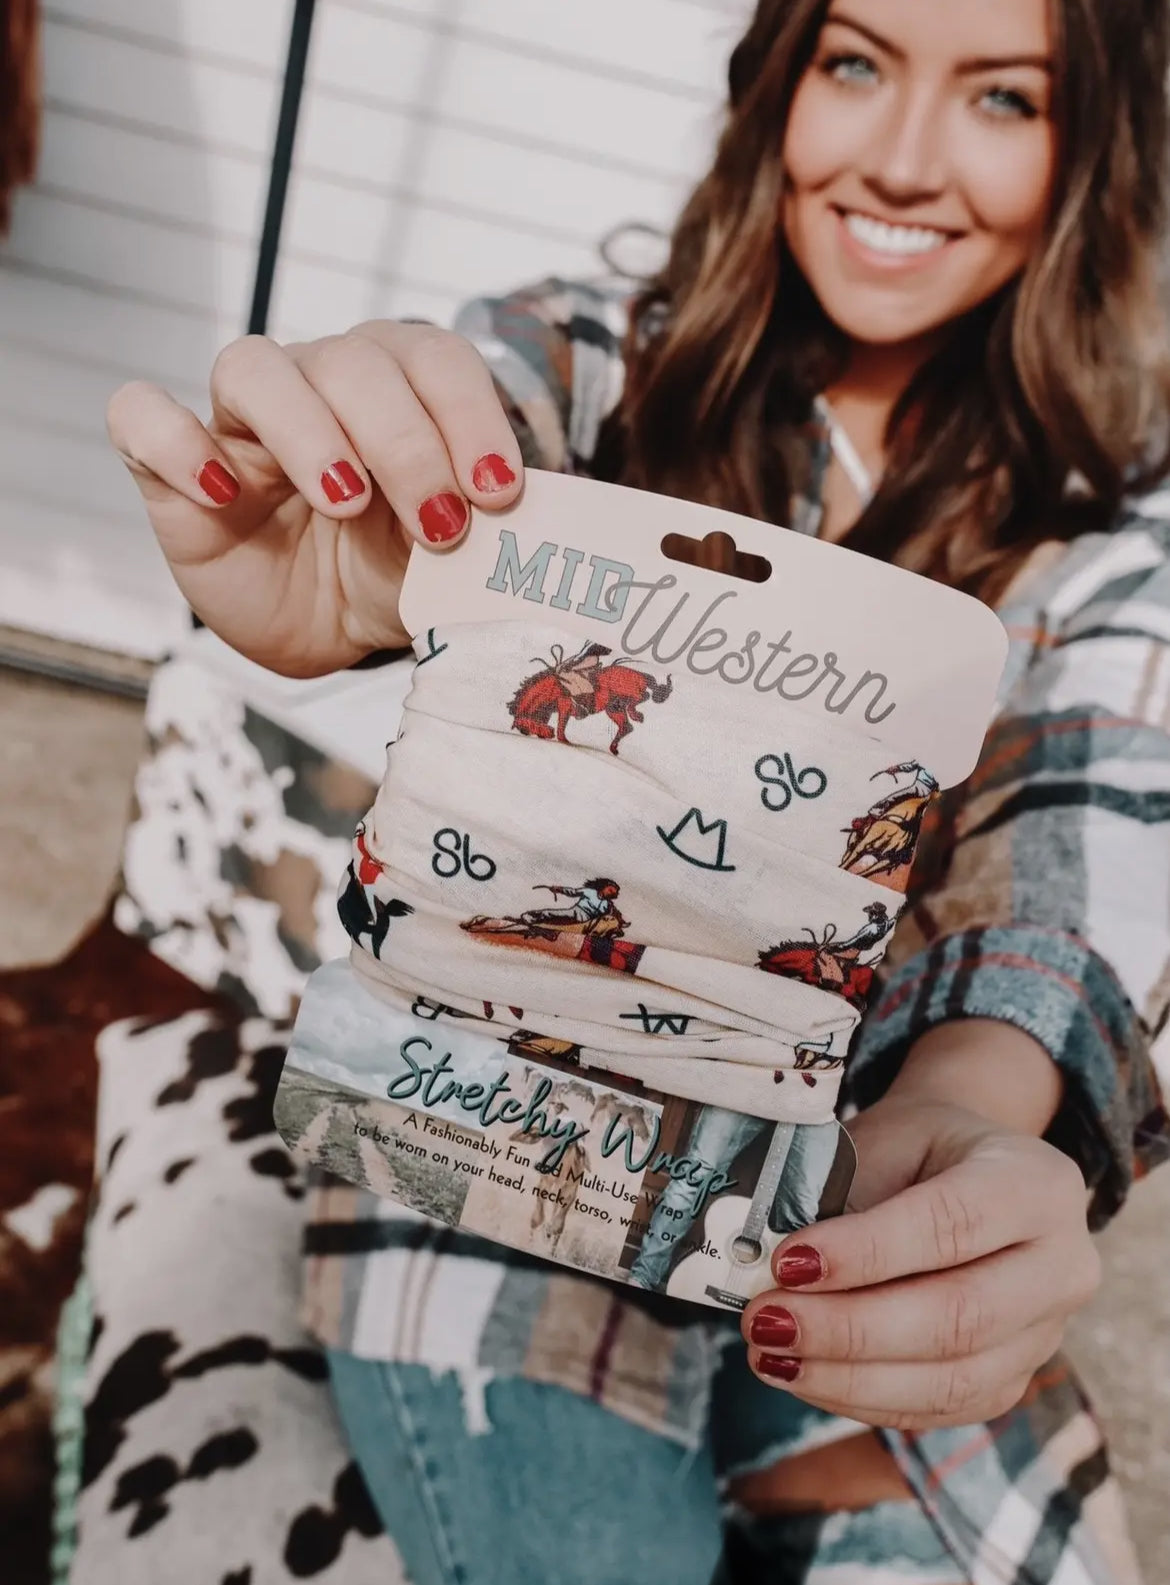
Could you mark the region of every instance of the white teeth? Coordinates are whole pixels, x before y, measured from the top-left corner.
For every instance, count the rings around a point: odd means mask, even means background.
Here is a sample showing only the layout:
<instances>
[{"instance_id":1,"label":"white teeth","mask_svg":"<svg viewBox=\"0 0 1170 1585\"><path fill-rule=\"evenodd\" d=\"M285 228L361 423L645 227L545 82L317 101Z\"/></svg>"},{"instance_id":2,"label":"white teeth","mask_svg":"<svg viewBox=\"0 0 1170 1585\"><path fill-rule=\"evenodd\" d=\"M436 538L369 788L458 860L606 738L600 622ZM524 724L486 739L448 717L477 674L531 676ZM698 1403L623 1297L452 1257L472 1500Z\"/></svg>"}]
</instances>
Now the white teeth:
<instances>
[{"instance_id":1,"label":"white teeth","mask_svg":"<svg viewBox=\"0 0 1170 1585\"><path fill-rule=\"evenodd\" d=\"M845 216L845 225L852 235L865 246L874 251L901 257L922 255L940 248L948 239L947 234L933 229L888 224L858 213L849 212Z\"/></svg>"}]
</instances>

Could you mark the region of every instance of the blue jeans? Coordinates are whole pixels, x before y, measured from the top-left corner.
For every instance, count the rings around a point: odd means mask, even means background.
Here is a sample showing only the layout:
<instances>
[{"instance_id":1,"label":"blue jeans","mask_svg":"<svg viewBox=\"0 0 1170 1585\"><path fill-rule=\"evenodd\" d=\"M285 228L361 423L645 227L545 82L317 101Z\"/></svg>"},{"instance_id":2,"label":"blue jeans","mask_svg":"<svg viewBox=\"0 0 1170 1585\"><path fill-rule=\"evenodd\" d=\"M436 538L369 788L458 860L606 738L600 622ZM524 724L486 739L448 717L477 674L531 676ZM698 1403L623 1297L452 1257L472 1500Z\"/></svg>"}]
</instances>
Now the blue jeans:
<instances>
[{"instance_id":1,"label":"blue jeans","mask_svg":"<svg viewBox=\"0 0 1170 1585\"><path fill-rule=\"evenodd\" d=\"M964 1576L914 1501L882 1503L857 1513L816 1513L758 1519L720 1509L719 1473L781 1455L785 1441L800 1438L820 1413L755 1382L741 1348L730 1350L717 1382L711 1436L695 1453L635 1426L582 1395L515 1377L487 1382L480 1405L454 1372L436 1373L423 1366L377 1363L334 1352L329 1357L334 1397L348 1440L387 1533L398 1549L410 1585L749 1585L887 1585L963 1585Z\"/></svg>"},{"instance_id":2,"label":"blue jeans","mask_svg":"<svg viewBox=\"0 0 1170 1585\"><path fill-rule=\"evenodd\" d=\"M801 1127L791 1124L772 1125L753 1116L709 1106L701 1110L684 1152L712 1170L728 1171L735 1158L764 1130L774 1126L789 1130L790 1145L769 1221L771 1229L788 1233L815 1223L821 1196L835 1158L839 1136L837 1126ZM677 1245L691 1231L700 1209L699 1200L704 1191L685 1180L671 1180L657 1203L630 1274L631 1280L644 1288L661 1292L669 1275Z\"/></svg>"},{"instance_id":3,"label":"blue jeans","mask_svg":"<svg viewBox=\"0 0 1170 1585\"><path fill-rule=\"evenodd\" d=\"M668 1580L674 1585L709 1585L720 1551L719 1509L710 1453L694 1454L612 1415L584 1396L516 1378L486 1384L484 1405L491 1430L471 1434L462 1384L453 1372L437 1376L424 1366L370 1364L347 1355L330 1355L334 1394L349 1440L388 1534L398 1546L411 1585L617 1585Z\"/></svg>"}]
</instances>

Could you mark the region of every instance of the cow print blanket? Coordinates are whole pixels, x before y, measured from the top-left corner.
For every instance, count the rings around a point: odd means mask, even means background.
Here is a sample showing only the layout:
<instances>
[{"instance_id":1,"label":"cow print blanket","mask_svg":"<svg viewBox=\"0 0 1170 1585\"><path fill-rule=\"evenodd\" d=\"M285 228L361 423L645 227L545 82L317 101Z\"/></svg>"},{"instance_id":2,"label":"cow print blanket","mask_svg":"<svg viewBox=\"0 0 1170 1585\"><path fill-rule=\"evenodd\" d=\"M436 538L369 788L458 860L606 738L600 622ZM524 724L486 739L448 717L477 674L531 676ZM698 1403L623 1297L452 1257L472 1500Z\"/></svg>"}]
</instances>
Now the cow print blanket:
<instances>
[{"instance_id":1,"label":"cow print blanket","mask_svg":"<svg viewBox=\"0 0 1170 1585\"><path fill-rule=\"evenodd\" d=\"M323 1357L297 1325L302 1183L272 1127L272 1099L283 1056L283 1028L266 1020L195 1011L161 1022L130 1018L107 1027L97 1041L100 1079L97 1143L100 1184L88 1237L87 1268L95 1298L94 1335L86 1389L85 1457L73 1585L270 1585L299 1579L330 1585L392 1585L403 1578L394 1548L385 1535L335 1421Z\"/></svg>"},{"instance_id":2,"label":"cow print blanket","mask_svg":"<svg viewBox=\"0 0 1170 1585\"><path fill-rule=\"evenodd\" d=\"M109 1009L88 1037L99 1061L94 1189L85 1258L94 1329L84 1388L85 1448L70 1585L274 1585L305 1579L325 1585L397 1585L404 1578L336 1424L323 1355L298 1325L303 1185L272 1125L272 1105L287 1030L307 973L346 947L335 904L354 826L373 796L370 780L252 706L246 687L189 657L164 664L155 674L146 708L146 740L108 935L136 957L118 974L119 1005L86 991L95 1011ZM397 716L374 716L382 745Z\"/></svg>"},{"instance_id":3,"label":"cow print blanket","mask_svg":"<svg viewBox=\"0 0 1170 1585\"><path fill-rule=\"evenodd\" d=\"M77 1278L93 1162L93 1135L97 1082L94 1041L105 1025L148 1008L160 1020L213 1005L215 999L164 964L140 942L119 934L107 917L91 929L62 962L0 973L0 1575L5 1585L44 1585L47 1575L54 1468L50 1425L54 1384L54 1352L58 1313Z\"/></svg>"}]
</instances>

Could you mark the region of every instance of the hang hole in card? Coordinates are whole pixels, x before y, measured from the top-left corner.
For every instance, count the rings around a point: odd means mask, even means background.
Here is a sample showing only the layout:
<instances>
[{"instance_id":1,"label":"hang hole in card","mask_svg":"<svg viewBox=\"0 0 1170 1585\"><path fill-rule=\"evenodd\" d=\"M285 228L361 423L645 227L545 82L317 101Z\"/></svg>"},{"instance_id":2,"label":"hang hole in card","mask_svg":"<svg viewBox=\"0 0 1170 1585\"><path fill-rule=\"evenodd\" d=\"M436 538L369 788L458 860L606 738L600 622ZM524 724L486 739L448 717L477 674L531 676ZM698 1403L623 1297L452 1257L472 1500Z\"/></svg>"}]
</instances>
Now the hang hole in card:
<instances>
[{"instance_id":1,"label":"hang hole in card","mask_svg":"<svg viewBox=\"0 0 1170 1585\"><path fill-rule=\"evenodd\" d=\"M765 584L772 576L772 563L765 558L739 549L730 533L715 531L707 534L700 540L677 533L667 534L660 543L660 550L666 559L688 566L716 572L753 584Z\"/></svg>"}]
</instances>

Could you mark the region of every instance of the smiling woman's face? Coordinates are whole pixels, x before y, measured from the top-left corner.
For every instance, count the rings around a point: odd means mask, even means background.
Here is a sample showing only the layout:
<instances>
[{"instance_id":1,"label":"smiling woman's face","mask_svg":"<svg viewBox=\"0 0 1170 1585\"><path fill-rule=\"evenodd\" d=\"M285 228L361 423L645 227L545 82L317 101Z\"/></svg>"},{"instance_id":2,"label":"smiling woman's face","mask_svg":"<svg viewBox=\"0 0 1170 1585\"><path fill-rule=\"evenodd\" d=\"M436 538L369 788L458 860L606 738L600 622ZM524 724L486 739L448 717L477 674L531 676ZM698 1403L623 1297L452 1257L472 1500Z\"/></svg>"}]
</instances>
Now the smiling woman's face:
<instances>
[{"instance_id":1,"label":"smiling woman's face","mask_svg":"<svg viewBox=\"0 0 1170 1585\"><path fill-rule=\"evenodd\" d=\"M788 185L783 221L788 244L827 314L852 339L877 346L918 340L979 305L1020 272L1041 241L1049 209L1057 159L1052 114L1052 39L1046 0L979 0L973 4L940 4L938 0L833 0L813 57L794 98L783 149Z\"/></svg>"}]
</instances>

